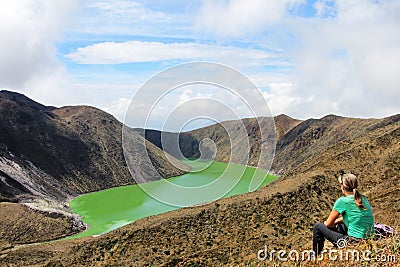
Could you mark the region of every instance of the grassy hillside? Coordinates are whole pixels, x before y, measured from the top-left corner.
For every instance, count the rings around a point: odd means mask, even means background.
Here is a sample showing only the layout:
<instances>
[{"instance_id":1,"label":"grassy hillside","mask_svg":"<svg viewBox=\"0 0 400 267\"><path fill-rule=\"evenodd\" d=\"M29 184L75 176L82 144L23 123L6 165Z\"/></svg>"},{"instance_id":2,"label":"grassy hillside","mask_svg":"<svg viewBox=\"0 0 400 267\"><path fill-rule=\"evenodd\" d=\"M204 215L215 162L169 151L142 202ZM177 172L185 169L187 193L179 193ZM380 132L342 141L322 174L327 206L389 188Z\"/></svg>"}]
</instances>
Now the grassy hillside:
<instances>
[{"instance_id":1,"label":"grassy hillside","mask_svg":"<svg viewBox=\"0 0 400 267\"><path fill-rule=\"evenodd\" d=\"M142 266L146 265L171 266L208 266L223 265L230 266L245 265L256 266L260 263L256 258L256 253L266 245L272 249L307 249L311 247L312 227L314 223L323 221L328 215L336 198L340 196L340 189L335 176L340 169L357 174L361 182L360 188L368 197L372 205L376 221L392 225L399 229L400 171L400 115L387 118L370 120L350 119L331 116L318 120L305 121L292 128L281 140L286 140L280 144L289 151L299 147L300 151L309 155L303 162L296 163L297 159L287 158L287 162L293 162L292 168L287 170L284 175L270 185L256 192L224 199L202 206L183 209L141 220L97 238L60 242L50 246L45 245L13 250L2 259L3 263L62 265L72 265L98 266L109 265ZM370 248L377 254L382 250L395 254L400 260L399 239L395 238L382 242L371 243ZM348 263L324 262L324 266L349 266ZM65 252L58 252L53 246L64 248ZM308 262L298 266L311 266ZM318 153L313 153L311 148L317 149Z\"/></svg>"}]
</instances>

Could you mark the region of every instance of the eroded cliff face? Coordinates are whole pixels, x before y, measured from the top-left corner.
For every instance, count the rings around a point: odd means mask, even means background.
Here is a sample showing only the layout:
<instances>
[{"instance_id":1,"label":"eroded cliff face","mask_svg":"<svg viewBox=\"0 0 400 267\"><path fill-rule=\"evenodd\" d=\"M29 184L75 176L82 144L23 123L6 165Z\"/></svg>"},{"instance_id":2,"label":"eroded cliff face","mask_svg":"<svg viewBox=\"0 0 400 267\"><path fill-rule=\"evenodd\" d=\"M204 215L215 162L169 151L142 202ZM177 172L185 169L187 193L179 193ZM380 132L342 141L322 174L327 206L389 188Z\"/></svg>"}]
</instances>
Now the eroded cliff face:
<instances>
[{"instance_id":1,"label":"eroded cliff face","mask_svg":"<svg viewBox=\"0 0 400 267\"><path fill-rule=\"evenodd\" d=\"M71 197L80 194L112 187L136 183L128 169L125 162L121 140L122 124L110 115L98 109L84 106L56 108L43 106L22 95L1 90L0 95L0 196L3 200L16 201L30 197L49 198L62 203L66 201ZM176 168L166 160L164 153L154 145L148 143L144 146L145 140L135 132L131 131L130 141L133 147L144 147L136 151L135 158L143 162L140 170L143 175L154 176L152 172L158 171L160 177L169 177L183 174L182 170ZM146 164L145 157L150 157L153 164Z\"/></svg>"}]
</instances>

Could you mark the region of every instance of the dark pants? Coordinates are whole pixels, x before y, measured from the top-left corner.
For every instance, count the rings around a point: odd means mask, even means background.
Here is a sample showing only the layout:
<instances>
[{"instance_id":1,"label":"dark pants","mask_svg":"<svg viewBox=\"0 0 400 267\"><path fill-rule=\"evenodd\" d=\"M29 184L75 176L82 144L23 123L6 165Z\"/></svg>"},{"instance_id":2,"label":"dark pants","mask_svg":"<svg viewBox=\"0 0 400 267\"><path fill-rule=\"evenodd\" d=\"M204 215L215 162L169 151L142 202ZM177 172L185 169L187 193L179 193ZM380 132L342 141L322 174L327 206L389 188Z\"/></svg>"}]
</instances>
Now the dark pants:
<instances>
[{"instance_id":1,"label":"dark pants","mask_svg":"<svg viewBox=\"0 0 400 267\"><path fill-rule=\"evenodd\" d=\"M318 223L314 225L313 232L313 250L317 255L323 250L325 238L331 242L336 246L337 241L341 239L346 239L347 235L347 227L342 223L335 226L335 228L328 228L325 224L321 223Z\"/></svg>"}]
</instances>

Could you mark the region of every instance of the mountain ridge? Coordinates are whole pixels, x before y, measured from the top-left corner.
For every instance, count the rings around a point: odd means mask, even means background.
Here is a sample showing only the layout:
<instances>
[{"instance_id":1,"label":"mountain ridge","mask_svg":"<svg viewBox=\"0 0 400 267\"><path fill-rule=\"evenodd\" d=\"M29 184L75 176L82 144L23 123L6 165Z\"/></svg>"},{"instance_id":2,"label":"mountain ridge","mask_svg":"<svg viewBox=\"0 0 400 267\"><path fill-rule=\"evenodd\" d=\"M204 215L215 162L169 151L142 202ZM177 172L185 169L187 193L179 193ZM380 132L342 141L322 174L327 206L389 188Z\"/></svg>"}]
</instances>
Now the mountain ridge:
<instances>
[{"instance_id":1,"label":"mountain ridge","mask_svg":"<svg viewBox=\"0 0 400 267\"><path fill-rule=\"evenodd\" d=\"M23 198L30 194L32 198L37 194L60 202L64 202L78 194L104 189L120 185L136 183L126 165L123 153L121 135L123 125L111 115L99 109L86 106L54 108L42 105L20 94L7 91L0 91L0 167L2 179L0 181L2 188L0 192L3 199L18 200L20 194ZM146 147L161 175L165 177L176 176L184 172L166 163L164 153L149 143ZM132 131L132 139L137 145L146 143L140 136ZM143 173L152 176L150 166L143 165ZM138 153L138 157L145 157L145 151ZM13 190L7 185L11 184L18 185ZM9 192L4 192L9 188Z\"/></svg>"},{"instance_id":2,"label":"mountain ridge","mask_svg":"<svg viewBox=\"0 0 400 267\"><path fill-rule=\"evenodd\" d=\"M353 138L342 139L284 174L276 181L258 191L221 200L199 207L188 208L141 220L96 239L91 239L86 242L73 245L63 258L52 257L51 264L80 264L94 266L98 264L169 265L185 266L190 265L204 266L217 265L246 265L255 266L260 265L256 253L266 245L271 249L311 249L312 227L314 223L323 221L329 213L336 198L340 196L340 187L336 178L340 169L357 174L360 180L360 190L366 194L373 208L376 220L393 226L399 230L400 223L397 219L400 214L399 204L400 192L398 186L400 179L400 122L397 115L377 121L358 121L361 126L372 129ZM339 120L340 124L349 125L355 121L343 121Z\"/></svg>"},{"instance_id":3,"label":"mountain ridge","mask_svg":"<svg viewBox=\"0 0 400 267\"><path fill-rule=\"evenodd\" d=\"M367 195L373 208L376 220L393 226L399 230L400 223L397 219L400 215L399 203L400 193L398 186L400 179L400 116L399 114L380 119L367 119L347 118L334 115L327 115L320 119L312 119L301 121L283 115L277 116L275 123L277 130L277 149L272 168L277 172L283 169L280 178L255 192L219 200L215 202L196 207L187 208L143 219L101 236L25 247L14 247L15 241L22 242L7 231L3 231L9 243L4 245L0 244L0 264L11 265L74 265L97 266L106 264L113 265L193 265L200 266L223 265L257 265L256 252L266 246L276 249L285 248L310 249L312 224L322 221L329 213L335 199L340 196L340 188L335 177L340 169L357 174L360 180L360 190ZM55 109L55 115L63 117L61 123L73 128L77 137L81 134L91 137L93 133L86 129L85 117L73 117L84 109L69 111L65 108ZM217 156L226 159L226 137L217 126L190 133L198 141L209 137L219 146L223 148ZM259 139L257 128L252 120L248 119L244 124L253 150L253 160L260 156L256 150ZM13 156L3 157L9 152L2 147L0 161L11 160ZM3 166L13 167L4 163L0 167L2 179L7 179L8 172L4 172ZM192 154L197 152L188 146L184 153ZM36 238L43 238L43 233L35 231ZM33 215L38 221L44 219L37 214ZM57 233L61 235L71 230L64 230ZM0 121L0 131L4 121L3 116ZM84 138L78 138L85 143L91 143ZM94 126L103 125L100 119ZM51 120L51 115L43 114L47 119ZM3 107L0 111L0 117L5 112ZM54 226L53 222L49 223L49 228ZM22 231L29 231L28 227Z\"/></svg>"}]
</instances>

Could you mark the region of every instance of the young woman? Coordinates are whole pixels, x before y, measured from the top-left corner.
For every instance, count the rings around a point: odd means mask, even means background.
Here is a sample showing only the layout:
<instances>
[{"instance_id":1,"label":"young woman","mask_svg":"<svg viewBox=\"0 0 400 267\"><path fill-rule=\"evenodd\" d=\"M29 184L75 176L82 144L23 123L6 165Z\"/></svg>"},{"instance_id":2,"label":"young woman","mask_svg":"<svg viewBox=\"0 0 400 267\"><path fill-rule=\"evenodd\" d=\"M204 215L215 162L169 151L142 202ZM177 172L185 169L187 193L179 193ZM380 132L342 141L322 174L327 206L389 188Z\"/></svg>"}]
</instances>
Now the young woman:
<instances>
[{"instance_id":1,"label":"young woman","mask_svg":"<svg viewBox=\"0 0 400 267\"><path fill-rule=\"evenodd\" d=\"M313 229L313 251L318 255L323 250L325 238L327 239L339 248L343 248L348 243L356 243L361 239L370 237L374 232L374 219L371 207L366 197L360 194L357 188L358 186L358 181L356 176L352 174L344 174L339 177L339 181L341 184L341 189L344 196L337 199L328 218L324 223L316 223Z\"/></svg>"}]
</instances>

